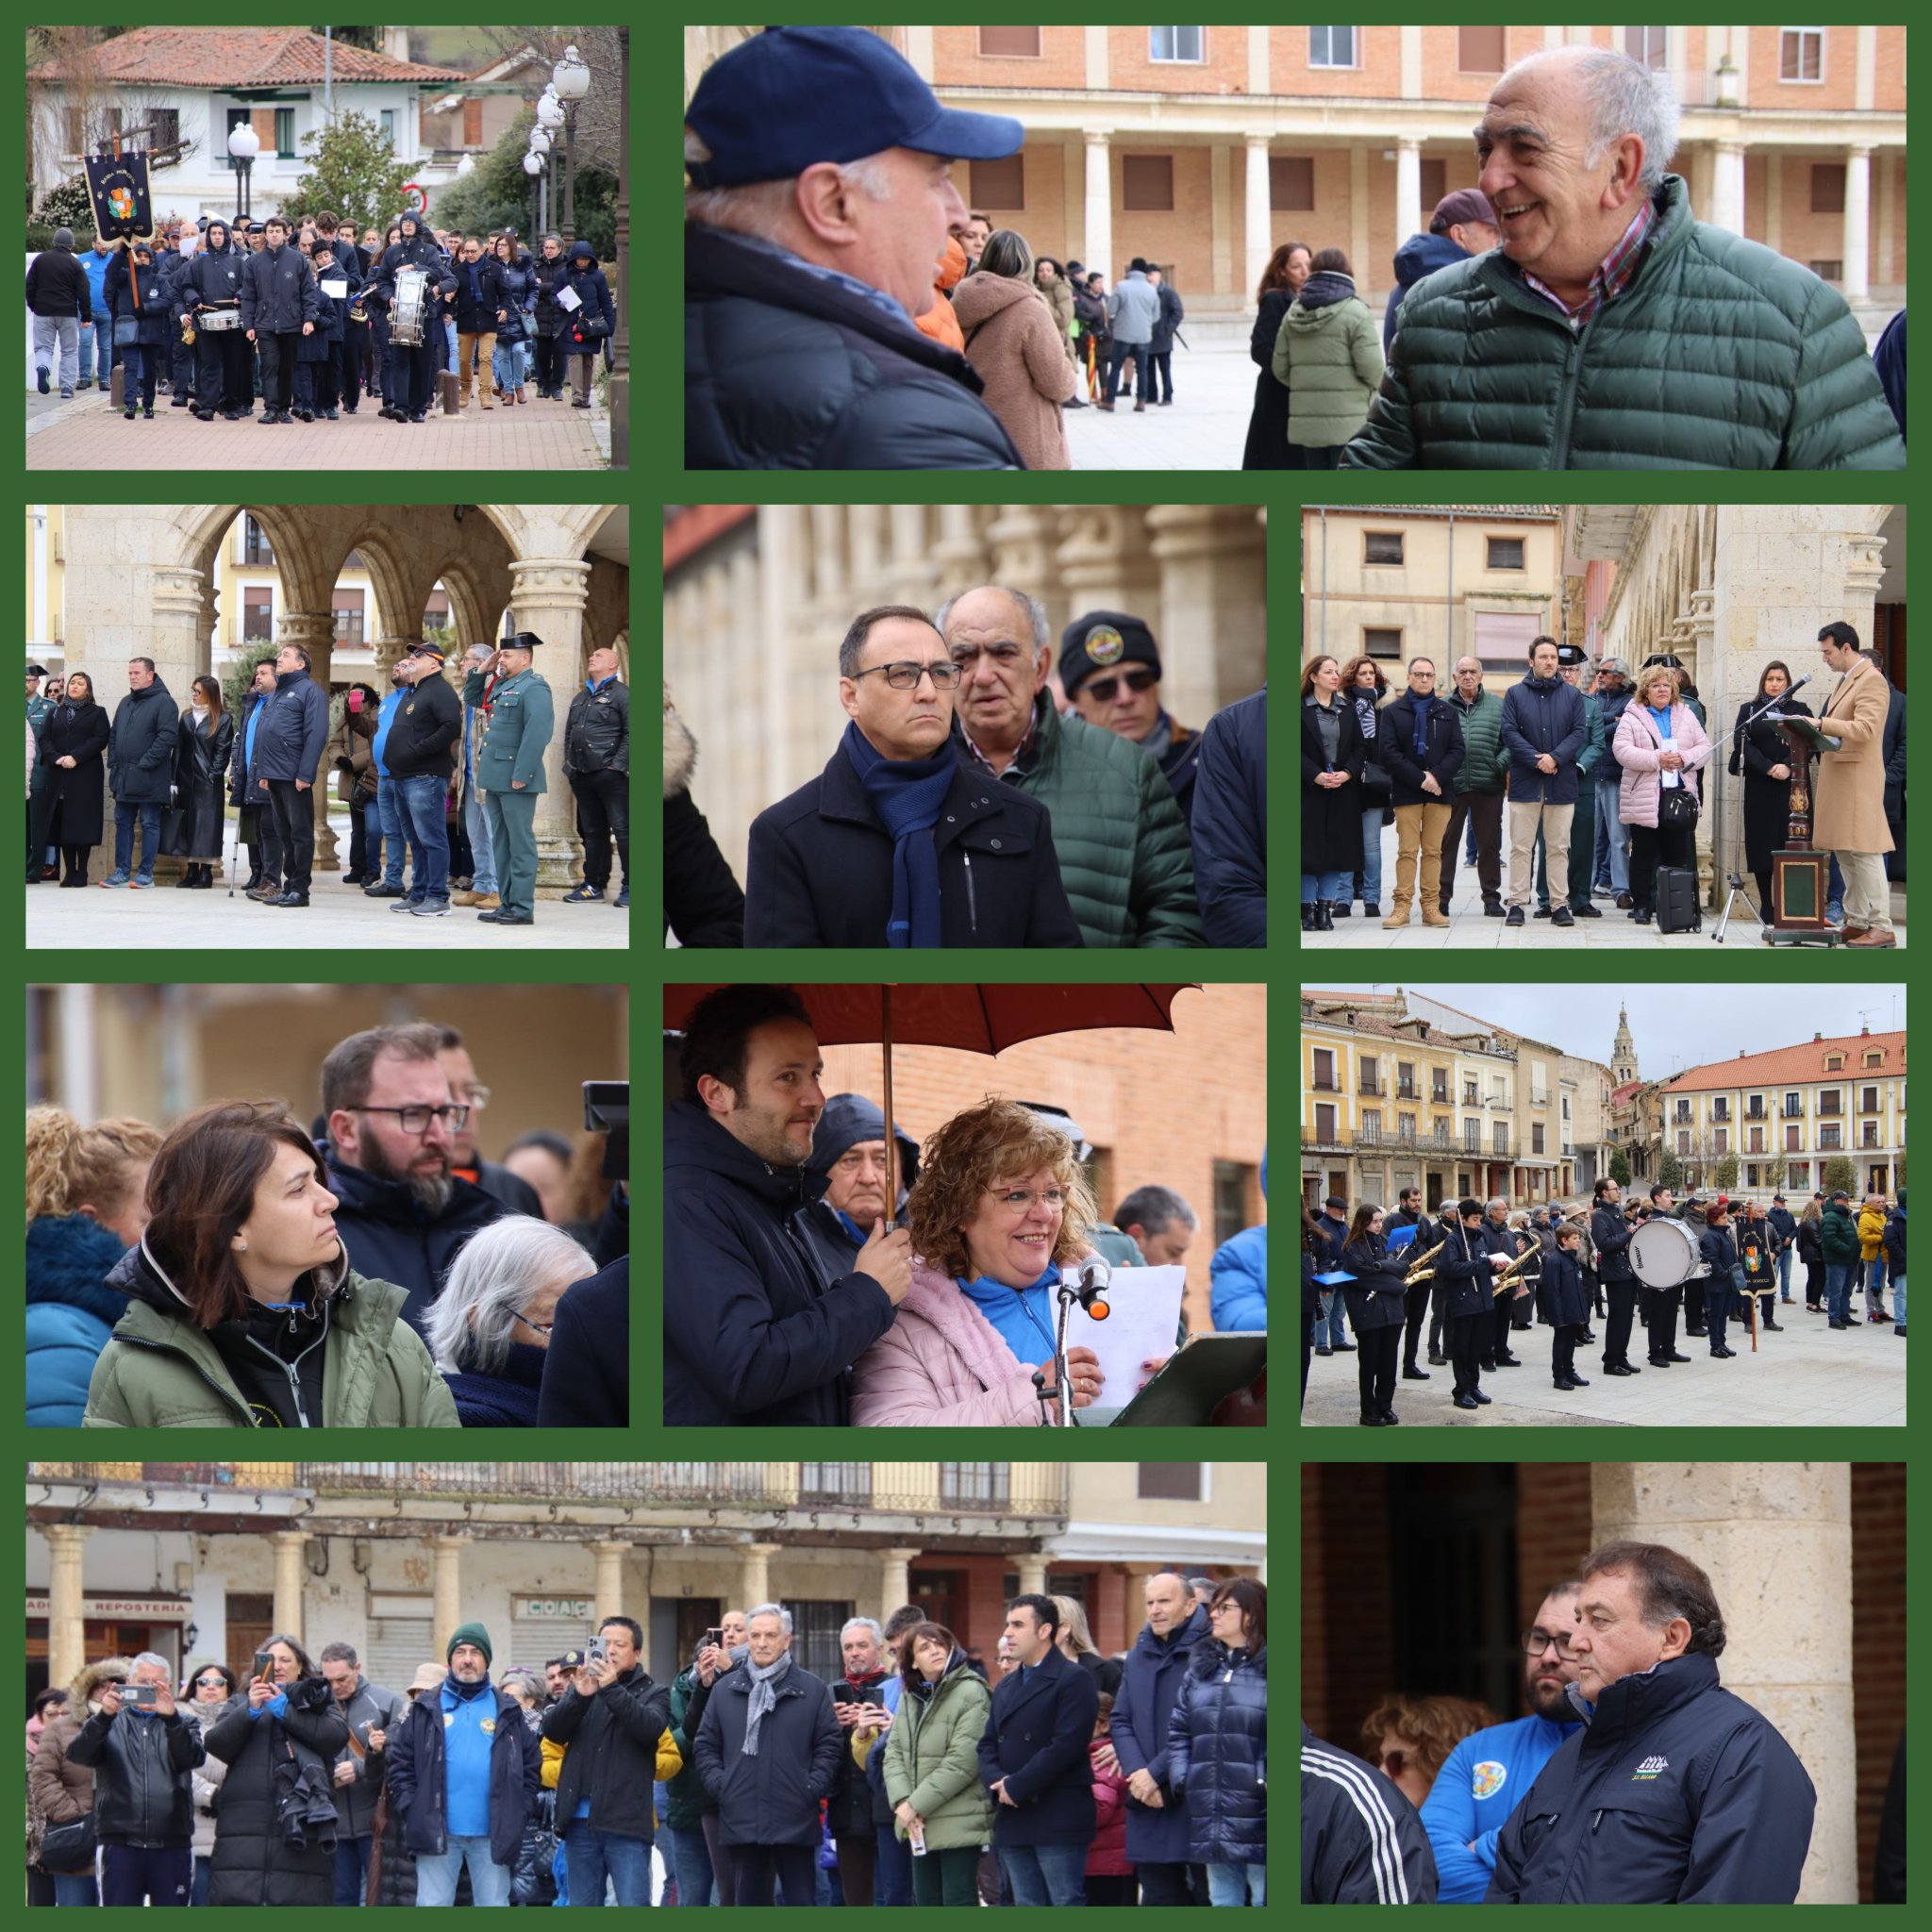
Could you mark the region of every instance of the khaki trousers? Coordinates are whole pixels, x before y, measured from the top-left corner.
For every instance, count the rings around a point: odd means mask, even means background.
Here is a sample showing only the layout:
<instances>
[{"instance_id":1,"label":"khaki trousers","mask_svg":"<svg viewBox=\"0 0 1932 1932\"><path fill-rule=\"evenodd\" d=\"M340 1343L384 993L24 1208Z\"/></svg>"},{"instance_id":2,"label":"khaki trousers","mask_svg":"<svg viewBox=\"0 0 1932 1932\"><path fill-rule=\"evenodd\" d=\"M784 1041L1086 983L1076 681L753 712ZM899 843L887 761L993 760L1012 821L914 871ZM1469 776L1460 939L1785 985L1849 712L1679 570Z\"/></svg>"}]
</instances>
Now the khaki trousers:
<instances>
[{"instance_id":1,"label":"khaki trousers","mask_svg":"<svg viewBox=\"0 0 1932 1932\"><path fill-rule=\"evenodd\" d=\"M1539 824L1544 833L1552 904L1567 904L1569 897L1569 841L1574 804L1554 805L1539 802L1521 802L1511 799L1507 806L1509 842L1509 873L1508 906L1527 908L1531 894L1533 852Z\"/></svg>"},{"instance_id":2,"label":"khaki trousers","mask_svg":"<svg viewBox=\"0 0 1932 1932\"><path fill-rule=\"evenodd\" d=\"M1403 805L1394 808L1398 850L1393 908L1384 925L1400 925L1407 924L1416 890L1418 858L1421 865L1421 894L1424 924L1442 924L1440 903L1443 839L1453 812L1452 803Z\"/></svg>"},{"instance_id":3,"label":"khaki trousers","mask_svg":"<svg viewBox=\"0 0 1932 1932\"><path fill-rule=\"evenodd\" d=\"M1843 914L1846 925L1891 931L1892 924L1890 909L1890 894L1882 854L1834 851L1844 880Z\"/></svg>"},{"instance_id":4,"label":"khaki trousers","mask_svg":"<svg viewBox=\"0 0 1932 1932\"><path fill-rule=\"evenodd\" d=\"M474 380L480 395L482 408L487 409L492 408L493 383L492 362L496 338L494 330L485 332L458 333L458 366L461 406L468 407Z\"/></svg>"}]
</instances>

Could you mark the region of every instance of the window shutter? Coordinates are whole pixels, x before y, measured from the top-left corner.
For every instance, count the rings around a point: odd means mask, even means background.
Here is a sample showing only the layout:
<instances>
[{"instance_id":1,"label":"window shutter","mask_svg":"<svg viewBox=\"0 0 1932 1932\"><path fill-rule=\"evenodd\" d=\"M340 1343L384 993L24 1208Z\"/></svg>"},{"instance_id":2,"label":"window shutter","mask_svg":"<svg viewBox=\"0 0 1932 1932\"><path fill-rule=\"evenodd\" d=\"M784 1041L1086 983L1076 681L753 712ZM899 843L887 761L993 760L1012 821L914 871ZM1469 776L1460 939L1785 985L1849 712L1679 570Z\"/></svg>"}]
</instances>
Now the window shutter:
<instances>
[{"instance_id":1,"label":"window shutter","mask_svg":"<svg viewBox=\"0 0 1932 1932\"><path fill-rule=\"evenodd\" d=\"M462 104L463 125L463 146L470 148L480 147L483 142L483 104L480 97L466 97Z\"/></svg>"},{"instance_id":2,"label":"window shutter","mask_svg":"<svg viewBox=\"0 0 1932 1932\"><path fill-rule=\"evenodd\" d=\"M275 110L273 107L258 108L250 109L250 124L260 143L262 158L272 157L276 152L275 136Z\"/></svg>"}]
</instances>

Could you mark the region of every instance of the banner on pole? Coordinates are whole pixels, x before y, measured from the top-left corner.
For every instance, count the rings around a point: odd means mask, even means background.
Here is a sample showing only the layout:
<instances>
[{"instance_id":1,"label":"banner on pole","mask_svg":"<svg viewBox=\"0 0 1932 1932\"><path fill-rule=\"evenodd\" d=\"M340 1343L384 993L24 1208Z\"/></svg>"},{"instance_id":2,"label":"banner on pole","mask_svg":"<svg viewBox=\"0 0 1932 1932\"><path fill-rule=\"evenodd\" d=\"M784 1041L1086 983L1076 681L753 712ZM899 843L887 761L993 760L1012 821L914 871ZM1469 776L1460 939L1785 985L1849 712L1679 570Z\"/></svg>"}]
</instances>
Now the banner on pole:
<instances>
[{"instance_id":1,"label":"banner on pole","mask_svg":"<svg viewBox=\"0 0 1932 1932\"><path fill-rule=\"evenodd\" d=\"M147 158L143 152L133 151L121 156L97 155L86 158L84 163L97 233L108 239L144 237L151 234L153 225Z\"/></svg>"}]
</instances>

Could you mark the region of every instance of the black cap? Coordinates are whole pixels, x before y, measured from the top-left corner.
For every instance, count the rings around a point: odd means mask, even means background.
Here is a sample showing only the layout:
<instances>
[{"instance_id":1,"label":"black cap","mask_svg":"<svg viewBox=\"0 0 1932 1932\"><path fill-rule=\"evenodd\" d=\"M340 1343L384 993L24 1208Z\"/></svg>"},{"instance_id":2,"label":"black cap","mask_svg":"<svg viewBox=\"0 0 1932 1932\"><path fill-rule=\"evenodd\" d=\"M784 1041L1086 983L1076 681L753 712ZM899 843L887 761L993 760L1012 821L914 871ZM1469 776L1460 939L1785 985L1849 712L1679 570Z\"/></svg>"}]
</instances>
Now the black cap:
<instances>
[{"instance_id":1,"label":"black cap","mask_svg":"<svg viewBox=\"0 0 1932 1932\"><path fill-rule=\"evenodd\" d=\"M1587 661L1587 653L1579 646L1568 643L1558 645L1558 665L1579 665Z\"/></svg>"},{"instance_id":2,"label":"black cap","mask_svg":"<svg viewBox=\"0 0 1932 1932\"><path fill-rule=\"evenodd\" d=\"M1832 1192L1829 1198L1833 1201L1849 1201L1851 1197L1847 1191L1840 1190Z\"/></svg>"},{"instance_id":3,"label":"black cap","mask_svg":"<svg viewBox=\"0 0 1932 1932\"><path fill-rule=\"evenodd\" d=\"M535 633L520 630L511 637L501 641L499 648L515 648L533 652L542 646L543 641Z\"/></svg>"},{"instance_id":4,"label":"black cap","mask_svg":"<svg viewBox=\"0 0 1932 1932\"><path fill-rule=\"evenodd\" d=\"M1108 610L1092 610L1075 619L1063 630L1059 670L1062 686L1070 698L1086 678L1126 662L1144 663L1160 674L1160 659L1156 641L1145 621L1130 614Z\"/></svg>"},{"instance_id":5,"label":"black cap","mask_svg":"<svg viewBox=\"0 0 1932 1932\"><path fill-rule=\"evenodd\" d=\"M37 663L30 662L25 666L25 675L43 677L48 675L44 667Z\"/></svg>"}]
</instances>

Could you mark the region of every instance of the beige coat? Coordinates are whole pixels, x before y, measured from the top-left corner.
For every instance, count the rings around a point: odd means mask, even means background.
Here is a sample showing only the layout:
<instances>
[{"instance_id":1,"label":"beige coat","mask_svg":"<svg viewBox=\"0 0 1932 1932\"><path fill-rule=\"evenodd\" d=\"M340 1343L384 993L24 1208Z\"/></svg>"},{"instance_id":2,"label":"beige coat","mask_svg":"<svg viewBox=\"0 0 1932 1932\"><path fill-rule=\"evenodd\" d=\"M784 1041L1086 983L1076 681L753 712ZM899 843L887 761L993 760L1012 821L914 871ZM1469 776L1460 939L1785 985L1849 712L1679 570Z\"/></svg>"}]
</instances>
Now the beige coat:
<instances>
[{"instance_id":1,"label":"beige coat","mask_svg":"<svg viewBox=\"0 0 1932 1932\"><path fill-rule=\"evenodd\" d=\"M1071 469L1061 406L1077 391L1076 374L1062 348L1053 313L1044 294L1022 281L979 271L966 277L954 292L954 308L964 337L966 357L985 385L984 400L1012 439L1030 471Z\"/></svg>"},{"instance_id":2,"label":"beige coat","mask_svg":"<svg viewBox=\"0 0 1932 1932\"><path fill-rule=\"evenodd\" d=\"M1869 658L1861 656L1856 668L1827 698L1818 722L1823 732L1843 740L1842 751L1824 753L1818 764L1812 844L1820 849L1880 855L1894 849L1884 810L1883 733L1889 711L1890 686Z\"/></svg>"}]
</instances>

